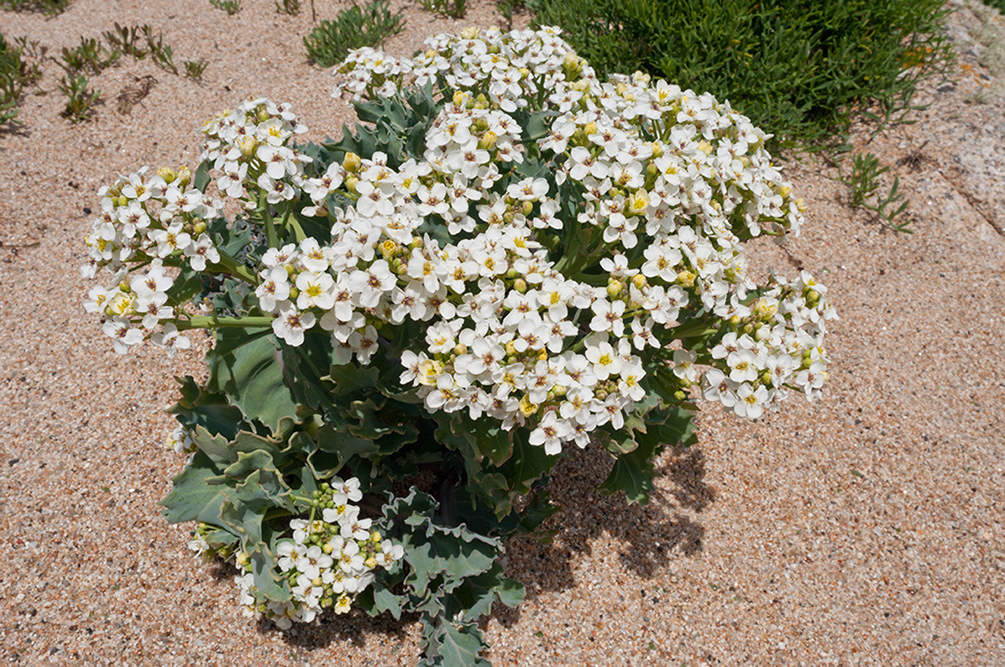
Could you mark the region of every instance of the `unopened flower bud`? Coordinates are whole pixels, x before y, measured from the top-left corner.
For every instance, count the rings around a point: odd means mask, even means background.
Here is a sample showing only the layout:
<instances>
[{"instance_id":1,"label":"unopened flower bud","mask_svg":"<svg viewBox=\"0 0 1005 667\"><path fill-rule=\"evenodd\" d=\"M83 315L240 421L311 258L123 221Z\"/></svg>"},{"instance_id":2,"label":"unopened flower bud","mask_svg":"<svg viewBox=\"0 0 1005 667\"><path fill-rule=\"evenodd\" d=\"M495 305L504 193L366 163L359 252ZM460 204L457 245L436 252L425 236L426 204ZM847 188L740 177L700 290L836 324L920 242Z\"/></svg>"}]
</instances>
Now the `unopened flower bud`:
<instances>
[{"instance_id":1,"label":"unopened flower bud","mask_svg":"<svg viewBox=\"0 0 1005 667\"><path fill-rule=\"evenodd\" d=\"M206 223L200 220L199 222L195 223L193 227L193 231L194 235L200 235L206 231L207 227Z\"/></svg>"},{"instance_id":2,"label":"unopened flower bud","mask_svg":"<svg viewBox=\"0 0 1005 667\"><path fill-rule=\"evenodd\" d=\"M595 122L589 122L583 127L583 131L586 136L589 136L593 134L596 134L598 130L597 126Z\"/></svg>"},{"instance_id":3,"label":"unopened flower bud","mask_svg":"<svg viewBox=\"0 0 1005 667\"><path fill-rule=\"evenodd\" d=\"M647 285L647 281L645 276L641 274L636 274L632 279L632 283L636 288L640 290L644 289Z\"/></svg>"},{"instance_id":4,"label":"unopened flower bud","mask_svg":"<svg viewBox=\"0 0 1005 667\"><path fill-rule=\"evenodd\" d=\"M377 565L377 561L374 557L370 557L364 561L364 565L369 569L376 569Z\"/></svg>"},{"instance_id":5,"label":"unopened flower bud","mask_svg":"<svg viewBox=\"0 0 1005 667\"><path fill-rule=\"evenodd\" d=\"M246 566L250 563L250 559L245 552L239 552L236 556L235 560L238 565L242 567Z\"/></svg>"},{"instance_id":6,"label":"unopened flower bud","mask_svg":"<svg viewBox=\"0 0 1005 667\"><path fill-rule=\"evenodd\" d=\"M491 150L495 146L498 139L498 135L489 129L483 135L479 141L479 147L485 150Z\"/></svg>"},{"instance_id":7,"label":"unopened flower bud","mask_svg":"<svg viewBox=\"0 0 1005 667\"><path fill-rule=\"evenodd\" d=\"M382 539L381 533L377 531L373 531L370 535L370 540L375 543L380 543Z\"/></svg>"},{"instance_id":8,"label":"unopened flower bud","mask_svg":"<svg viewBox=\"0 0 1005 667\"><path fill-rule=\"evenodd\" d=\"M608 393L607 391L603 389L599 389L595 394L598 400L604 400L608 397Z\"/></svg>"},{"instance_id":9,"label":"unopened flower bud","mask_svg":"<svg viewBox=\"0 0 1005 667\"><path fill-rule=\"evenodd\" d=\"M512 341L506 342L505 349L506 353L511 356L514 356L518 353Z\"/></svg>"},{"instance_id":10,"label":"unopened flower bud","mask_svg":"<svg viewBox=\"0 0 1005 667\"><path fill-rule=\"evenodd\" d=\"M347 152L344 157L342 164L343 168L350 172L357 172L361 166L361 160L359 156L353 152Z\"/></svg>"},{"instance_id":11,"label":"unopened flower bud","mask_svg":"<svg viewBox=\"0 0 1005 667\"><path fill-rule=\"evenodd\" d=\"M473 40L479 35L480 29L475 26L470 26L461 30L461 38L467 40Z\"/></svg>"},{"instance_id":12,"label":"unopened flower bud","mask_svg":"<svg viewBox=\"0 0 1005 667\"><path fill-rule=\"evenodd\" d=\"M619 281L616 280L609 283L607 287L607 296L613 299L617 297L621 292L623 288L623 284Z\"/></svg>"},{"instance_id":13,"label":"unopened flower bud","mask_svg":"<svg viewBox=\"0 0 1005 667\"><path fill-rule=\"evenodd\" d=\"M390 239L385 239L380 245L380 251L385 259L390 258L394 254L398 247L397 243Z\"/></svg>"},{"instance_id":14,"label":"unopened flower bud","mask_svg":"<svg viewBox=\"0 0 1005 667\"><path fill-rule=\"evenodd\" d=\"M240 140L238 144L240 148L243 158L250 160L255 154L258 146L258 142L254 137L246 136Z\"/></svg>"},{"instance_id":15,"label":"unopened flower bud","mask_svg":"<svg viewBox=\"0 0 1005 667\"><path fill-rule=\"evenodd\" d=\"M521 278L517 278L519 279L515 280L513 286L516 291L522 294L527 292L528 286L525 280Z\"/></svg>"},{"instance_id":16,"label":"unopened flower bud","mask_svg":"<svg viewBox=\"0 0 1005 667\"><path fill-rule=\"evenodd\" d=\"M692 287L694 284L696 278L695 274L687 270L684 270L678 273L677 278L679 283L686 287Z\"/></svg>"},{"instance_id":17,"label":"unopened flower bud","mask_svg":"<svg viewBox=\"0 0 1005 667\"><path fill-rule=\"evenodd\" d=\"M468 96L466 92L459 90L454 93L452 100L453 104L458 107L463 106Z\"/></svg>"},{"instance_id":18,"label":"unopened flower bud","mask_svg":"<svg viewBox=\"0 0 1005 667\"><path fill-rule=\"evenodd\" d=\"M157 171L157 175L163 179L166 183L170 184L175 180L176 176L175 172L168 167L162 165Z\"/></svg>"},{"instance_id":19,"label":"unopened flower bud","mask_svg":"<svg viewBox=\"0 0 1005 667\"><path fill-rule=\"evenodd\" d=\"M345 181L345 185L348 190L353 193L357 193L356 187L358 182L357 178L353 176L349 176Z\"/></svg>"},{"instance_id":20,"label":"unopened flower bud","mask_svg":"<svg viewBox=\"0 0 1005 667\"><path fill-rule=\"evenodd\" d=\"M684 401L687 397L686 393L682 390L678 390L674 392L674 396L677 400L682 401Z\"/></svg>"},{"instance_id":21,"label":"unopened flower bud","mask_svg":"<svg viewBox=\"0 0 1005 667\"><path fill-rule=\"evenodd\" d=\"M660 142L655 141L650 144L653 158L657 158L662 156L663 152L663 148Z\"/></svg>"},{"instance_id":22,"label":"unopened flower bud","mask_svg":"<svg viewBox=\"0 0 1005 667\"><path fill-rule=\"evenodd\" d=\"M296 299L299 294L299 290L294 286L290 286L290 299Z\"/></svg>"},{"instance_id":23,"label":"unopened flower bud","mask_svg":"<svg viewBox=\"0 0 1005 667\"><path fill-rule=\"evenodd\" d=\"M524 201L522 204L522 212L524 216L530 216L533 211L534 202L530 201Z\"/></svg>"}]
</instances>

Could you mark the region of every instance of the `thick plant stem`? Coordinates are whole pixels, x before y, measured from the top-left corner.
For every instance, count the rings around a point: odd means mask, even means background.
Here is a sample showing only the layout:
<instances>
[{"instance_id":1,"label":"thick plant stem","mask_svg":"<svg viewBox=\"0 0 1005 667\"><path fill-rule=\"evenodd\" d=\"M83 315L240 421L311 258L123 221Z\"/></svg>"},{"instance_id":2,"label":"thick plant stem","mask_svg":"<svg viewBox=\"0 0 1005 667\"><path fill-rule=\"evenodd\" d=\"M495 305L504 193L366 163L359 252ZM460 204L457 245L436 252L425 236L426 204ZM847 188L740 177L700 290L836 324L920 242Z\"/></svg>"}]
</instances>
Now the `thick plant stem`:
<instances>
[{"instance_id":1,"label":"thick plant stem","mask_svg":"<svg viewBox=\"0 0 1005 667\"><path fill-rule=\"evenodd\" d=\"M226 268L231 275L253 285L258 285L259 281L258 276L249 269L241 264L235 259L221 249L216 249L220 255L220 260L218 264Z\"/></svg>"},{"instance_id":2,"label":"thick plant stem","mask_svg":"<svg viewBox=\"0 0 1005 667\"><path fill-rule=\"evenodd\" d=\"M187 320L177 322L176 325L179 331L200 328L206 329L229 328L260 328L271 327L274 318L270 316L223 317L211 315L193 317Z\"/></svg>"},{"instance_id":3,"label":"thick plant stem","mask_svg":"<svg viewBox=\"0 0 1005 667\"><path fill-rule=\"evenodd\" d=\"M271 214L269 203L264 198L258 199L258 209L261 215L265 225L265 230L268 244L270 248L278 248L278 241L274 221Z\"/></svg>"}]
</instances>

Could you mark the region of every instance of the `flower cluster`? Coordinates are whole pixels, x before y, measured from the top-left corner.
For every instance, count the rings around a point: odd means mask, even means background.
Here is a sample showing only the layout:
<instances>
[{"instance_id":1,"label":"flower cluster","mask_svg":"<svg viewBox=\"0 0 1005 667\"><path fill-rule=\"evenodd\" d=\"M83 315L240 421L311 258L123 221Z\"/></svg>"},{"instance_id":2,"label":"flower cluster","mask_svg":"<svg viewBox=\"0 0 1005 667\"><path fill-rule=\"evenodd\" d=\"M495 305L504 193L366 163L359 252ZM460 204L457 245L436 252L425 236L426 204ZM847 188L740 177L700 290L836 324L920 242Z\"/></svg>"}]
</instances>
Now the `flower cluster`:
<instances>
[{"instance_id":1,"label":"flower cluster","mask_svg":"<svg viewBox=\"0 0 1005 667\"><path fill-rule=\"evenodd\" d=\"M175 281L167 268L184 262L197 271L204 271L221 261L221 255L206 230L206 220L220 215L222 202L210 199L191 185L191 174L186 167L178 171L162 168L152 175L144 168L100 190L101 210L86 238L89 260L82 270L83 277L93 278L102 267L113 274L109 286L96 285L89 292L85 310L104 315L103 331L112 339L115 350L122 353L148 339L172 354L178 349L187 349L190 345L188 338L180 334L175 323L181 312L180 305L172 303L168 294Z\"/></svg>"},{"instance_id":2,"label":"flower cluster","mask_svg":"<svg viewBox=\"0 0 1005 667\"><path fill-rule=\"evenodd\" d=\"M301 346L309 329L328 333L336 362L367 364L384 347L401 363L400 383L415 390L429 412L467 412L473 420L488 416L507 429L528 428L531 442L557 454L566 442L585 447L598 427L621 428L655 376L674 382L681 401L692 384L741 416L753 418L793 388L815 398L826 375L825 321L835 316L822 288L808 274L791 284L778 279L761 289L748 276L742 241L761 234L797 233L804 209L763 147L766 135L726 104L640 75L601 82L553 29L508 32L473 30L430 38L427 51L413 60L394 59L367 48L349 54L337 92L363 97L388 96L426 84L452 91L428 128L423 155L399 162L380 152L316 166L290 143L304 128L285 105L255 99L207 124L203 157L215 168L217 190L257 211L271 246L250 278L262 314L285 345ZM117 313L127 301L130 314L151 311L150 324L172 315L143 290L157 288L164 271L154 261L145 280L128 284L130 297L100 293L93 304L114 316L105 325L123 350L145 337ZM303 235L297 215L327 221L331 240ZM404 324L422 323L421 338L396 339ZM295 233L296 243L276 243L276 228ZM203 252L212 264L229 261L209 248ZM164 262L191 253L166 250ZM193 325L174 309L182 329ZM167 323L162 338L178 335Z\"/></svg>"},{"instance_id":3,"label":"flower cluster","mask_svg":"<svg viewBox=\"0 0 1005 667\"><path fill-rule=\"evenodd\" d=\"M245 554L238 554L237 562L246 572L235 578L240 590L241 603L249 614L263 613L283 629L288 629L294 621L306 623L313 621L319 613L329 608L338 614L349 612L354 598L374 581L374 571L380 568L389 569L403 557L403 547L383 538L377 530L371 531L372 520L359 518L359 507L353 504L362 498L359 479L353 478L346 480L336 477L331 480L330 487L316 492L310 519L295 519L291 521L292 539L280 540L278 548L278 565L281 575L292 595L289 601L262 600L257 597L249 561ZM319 510L322 518L313 518Z\"/></svg>"},{"instance_id":4,"label":"flower cluster","mask_svg":"<svg viewBox=\"0 0 1005 667\"><path fill-rule=\"evenodd\" d=\"M209 121L202 130L205 136L201 161L210 163L219 175L215 183L220 193L234 199L242 199L252 188L256 194L250 203L253 207L261 197L270 205L283 204L299 197L303 165L312 160L288 145L291 138L306 131L307 127L297 122L288 104L276 104L264 97L243 102L236 109L222 113Z\"/></svg>"}]
</instances>

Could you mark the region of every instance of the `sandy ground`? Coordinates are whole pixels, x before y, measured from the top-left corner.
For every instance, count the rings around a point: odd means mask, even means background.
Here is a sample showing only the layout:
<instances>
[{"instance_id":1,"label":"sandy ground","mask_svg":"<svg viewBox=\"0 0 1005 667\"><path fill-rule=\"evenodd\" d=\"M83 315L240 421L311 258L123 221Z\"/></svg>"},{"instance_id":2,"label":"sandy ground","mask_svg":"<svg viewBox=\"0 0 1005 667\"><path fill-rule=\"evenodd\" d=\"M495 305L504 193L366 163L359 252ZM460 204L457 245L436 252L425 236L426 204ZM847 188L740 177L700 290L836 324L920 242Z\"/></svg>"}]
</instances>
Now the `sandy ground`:
<instances>
[{"instance_id":1,"label":"sandy ground","mask_svg":"<svg viewBox=\"0 0 1005 667\"><path fill-rule=\"evenodd\" d=\"M743 423L711 408L700 415L700 445L662 457L657 490L648 507L632 507L593 491L611 466L605 455L588 451L563 462L552 483L552 497L566 508L549 524L559 532L550 546L521 538L509 542L507 573L528 584L529 598L517 611L495 614L486 626L494 665L866 664L887 665L1005 665L1005 113L1005 101L966 104L976 90L992 85L972 36L982 23L962 2L949 30L962 56L952 83L927 86L918 100L932 106L873 139L863 127L855 144L880 156L909 198L913 235L896 235L848 205L848 189L835 181L837 169L810 162L789 164L788 174L812 208L803 234L782 248L763 242L752 247L753 265L792 274L803 266L825 281L841 316L828 340L834 369L824 402L814 405L793 399L757 423ZM74 127L60 117L54 65L22 105L23 127L0 129L0 637L0 662L15 664L222 665L413 665L418 652L416 625L356 616L288 633L240 616L228 574L200 563L187 551L188 527L166 525L157 506L183 462L159 446L172 421L161 411L175 399L173 376L202 372L197 354L169 362L155 349L118 357L83 308L83 238L100 185L145 164L194 165L203 120L255 93L291 102L315 139L337 133L352 111L330 98L331 76L305 62L300 40L310 30L310 11L295 18L277 14L270 0L244 0L242 11L231 17L201 1L78 0L56 19L0 11L0 29L9 36L25 34L49 46L51 53L120 24L147 23L162 31L177 60L205 58L210 62L201 85L129 59L93 79L105 99L94 121ZM407 56L431 33L500 22L491 5L476 1L464 21L442 20L409 4L407 29L388 49ZM147 74L157 78L147 97L123 114L116 98ZM340 6L318 0L319 17L331 18Z\"/></svg>"}]
</instances>

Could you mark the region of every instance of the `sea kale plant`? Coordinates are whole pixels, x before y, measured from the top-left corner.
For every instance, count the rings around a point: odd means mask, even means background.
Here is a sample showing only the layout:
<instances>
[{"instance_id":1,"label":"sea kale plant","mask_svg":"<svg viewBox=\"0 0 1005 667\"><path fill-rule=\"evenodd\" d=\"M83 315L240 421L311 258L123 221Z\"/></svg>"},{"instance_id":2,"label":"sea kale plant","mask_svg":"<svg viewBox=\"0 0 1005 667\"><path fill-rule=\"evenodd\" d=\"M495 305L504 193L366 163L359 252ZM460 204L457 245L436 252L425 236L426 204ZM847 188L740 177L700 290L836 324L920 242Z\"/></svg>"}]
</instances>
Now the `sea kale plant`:
<instances>
[{"instance_id":1,"label":"sea kale plant","mask_svg":"<svg viewBox=\"0 0 1005 667\"><path fill-rule=\"evenodd\" d=\"M487 665L479 622L497 601L514 607L523 597L522 585L502 575L503 539L534 530L554 511L545 488L556 461L582 447L603 447L615 461L603 488L644 503L652 486L654 459L666 446L691 443L690 417L700 397L753 420L794 391L815 399L826 377L825 323L834 316L823 287L807 274L757 285L749 278L743 241L798 231L805 209L764 149L766 135L725 103L642 75L602 81L551 28L532 31L472 30L430 38L425 53L406 61L363 47L343 62L335 94L353 96L361 124L321 146L293 141L304 129L286 104L252 99L208 122L200 167L138 171L101 190L102 211L88 236L88 276L112 274L91 290L87 308L103 317L103 330L122 354L147 341L171 353L190 347L192 329L210 331L206 381L182 378L172 445L189 459L163 504L170 522L196 522L195 550L236 562L242 603L285 627L356 607L367 613L416 613L423 627L423 665Z\"/></svg>"}]
</instances>

